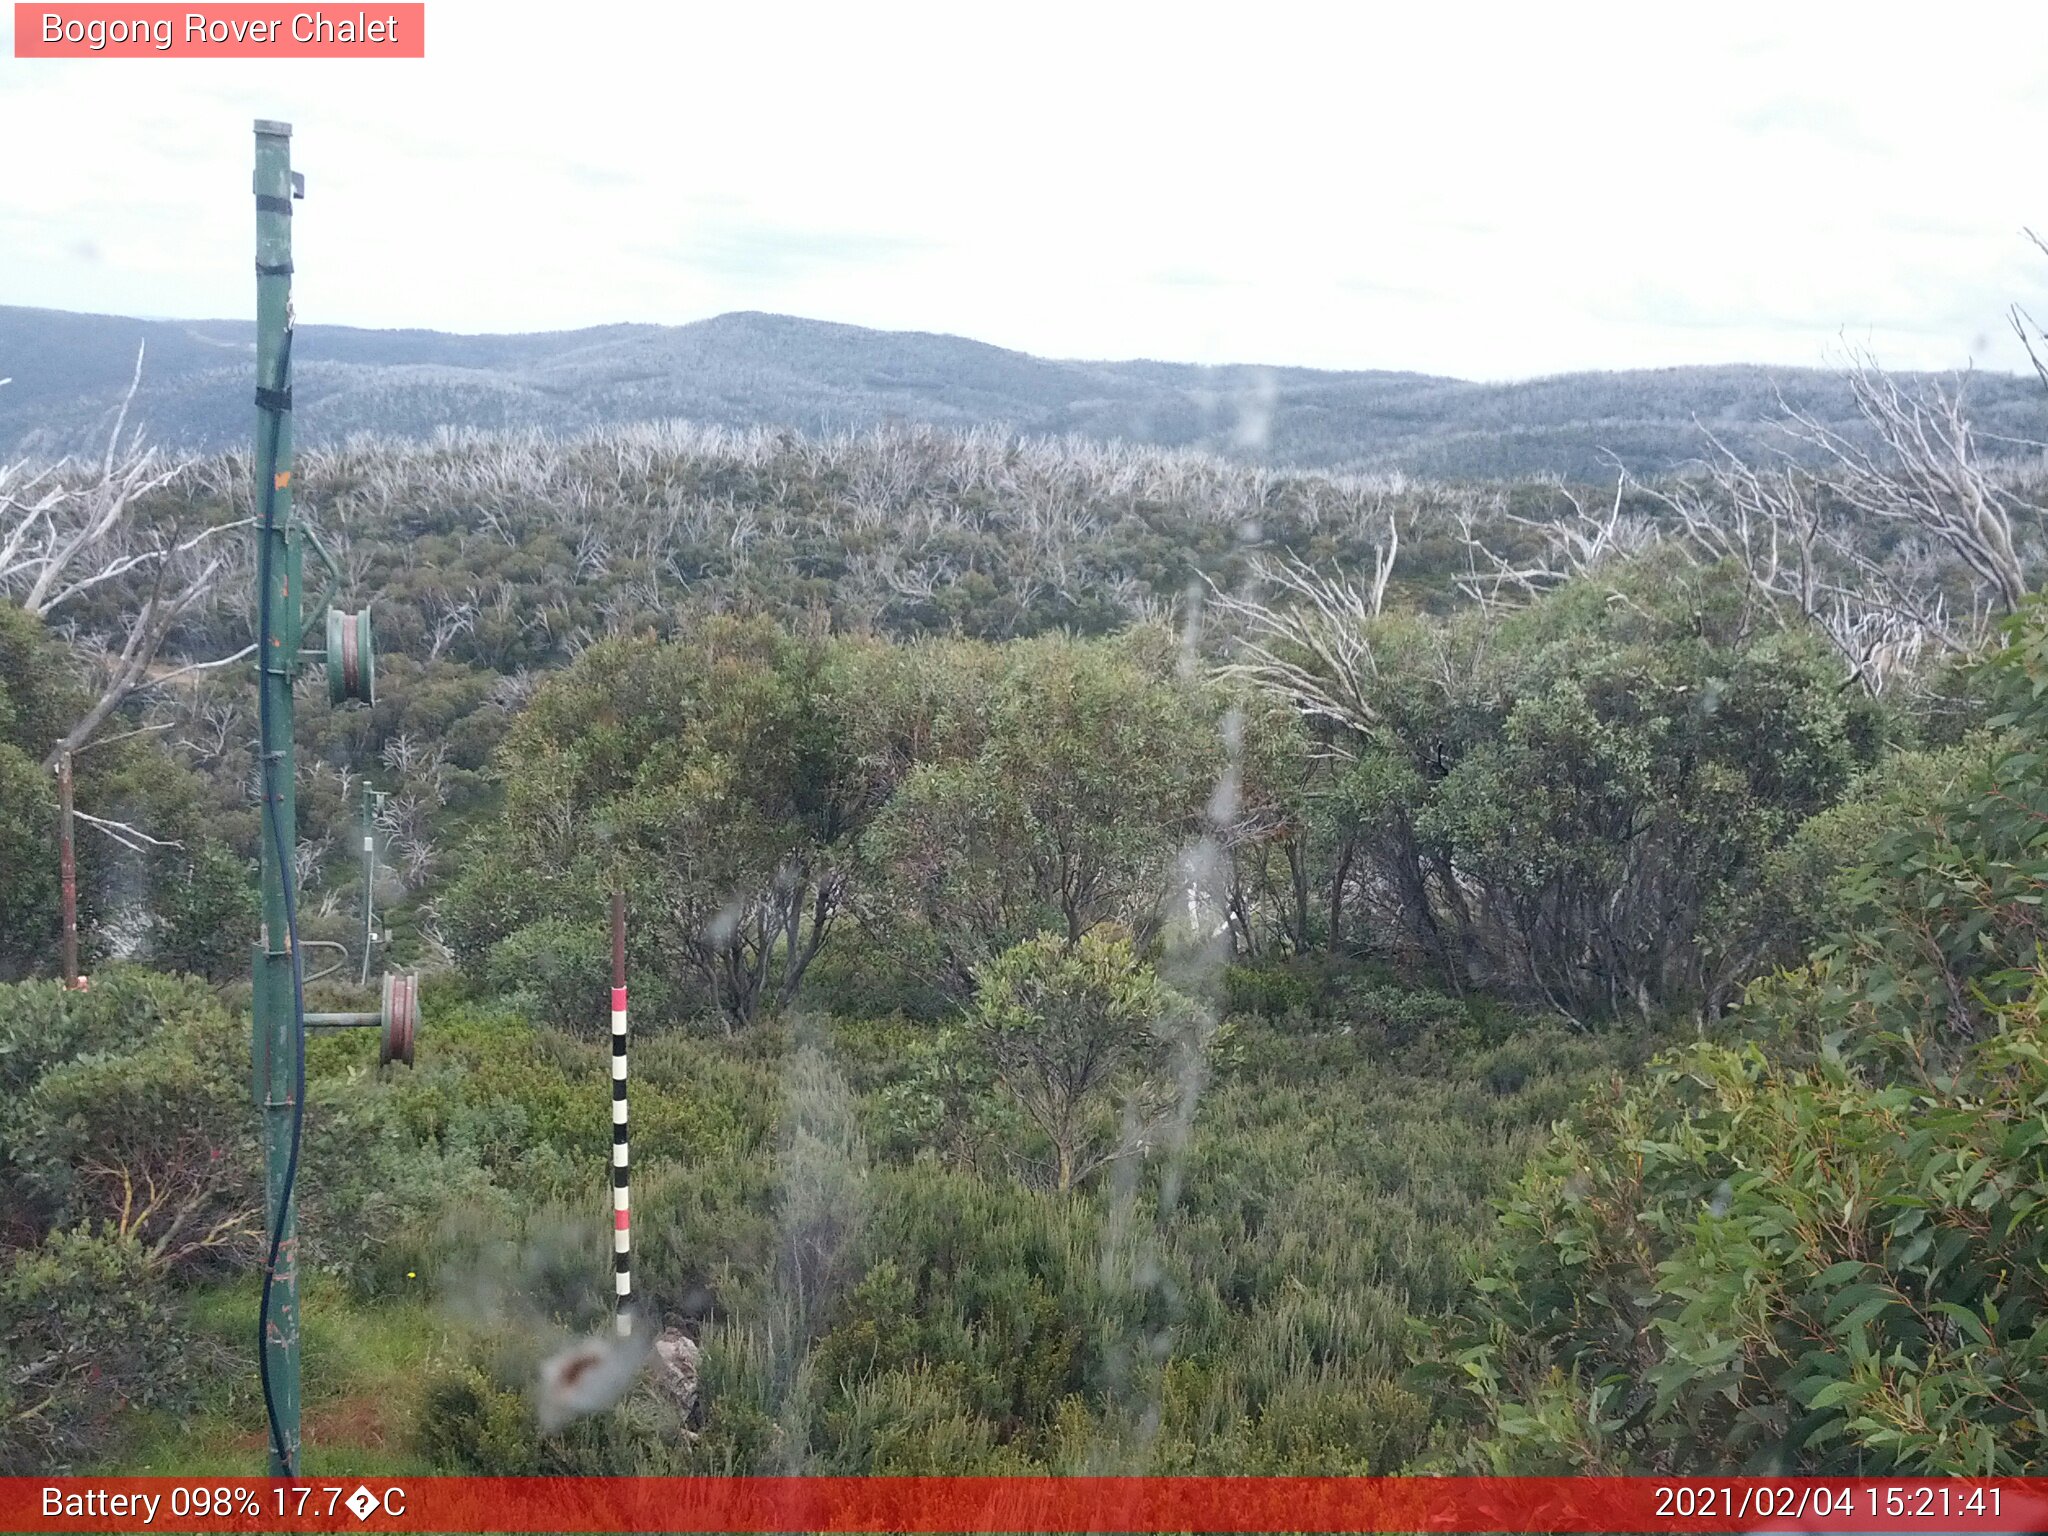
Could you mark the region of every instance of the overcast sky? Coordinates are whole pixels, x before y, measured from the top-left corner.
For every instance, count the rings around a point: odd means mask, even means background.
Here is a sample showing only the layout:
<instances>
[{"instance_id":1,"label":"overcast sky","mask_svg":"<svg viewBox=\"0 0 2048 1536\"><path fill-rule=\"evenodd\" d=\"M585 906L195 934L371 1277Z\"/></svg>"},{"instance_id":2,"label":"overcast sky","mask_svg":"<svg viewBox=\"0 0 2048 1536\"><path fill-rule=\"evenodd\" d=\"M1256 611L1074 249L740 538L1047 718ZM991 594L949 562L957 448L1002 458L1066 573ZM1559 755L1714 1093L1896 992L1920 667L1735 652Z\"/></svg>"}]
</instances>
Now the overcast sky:
<instances>
[{"instance_id":1,"label":"overcast sky","mask_svg":"<svg viewBox=\"0 0 2048 1536\"><path fill-rule=\"evenodd\" d=\"M1045 355L1415 369L1481 378L1720 361L1828 364L1848 340L1896 367L2021 366L2003 312L2016 299L2048 312L2048 263L2021 234L2048 225L2048 24L2033 6L1579 5L1008 4L518 3L512 0L429 0L425 61L18 60L0 57L0 302L182 318L251 312L250 120L288 119L310 194L296 221L297 311L307 321L484 332L693 320L740 308L965 335Z\"/></svg>"}]
</instances>

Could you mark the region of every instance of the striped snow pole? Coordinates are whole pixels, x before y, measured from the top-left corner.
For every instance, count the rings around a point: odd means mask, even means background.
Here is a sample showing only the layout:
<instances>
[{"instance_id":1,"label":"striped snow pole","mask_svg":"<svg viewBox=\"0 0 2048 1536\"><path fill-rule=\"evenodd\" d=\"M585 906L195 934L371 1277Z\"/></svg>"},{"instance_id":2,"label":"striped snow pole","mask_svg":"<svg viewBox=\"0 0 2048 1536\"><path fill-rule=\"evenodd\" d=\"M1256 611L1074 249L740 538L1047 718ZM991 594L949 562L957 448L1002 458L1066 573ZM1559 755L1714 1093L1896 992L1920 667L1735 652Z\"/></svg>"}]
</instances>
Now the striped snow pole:
<instances>
[{"instance_id":1,"label":"striped snow pole","mask_svg":"<svg viewBox=\"0 0 2048 1536\"><path fill-rule=\"evenodd\" d=\"M612 1054L612 1183L614 1218L614 1259L617 1305L616 1330L622 1338L631 1333L631 1253L627 1077L628 1009L625 963L623 890L615 889L612 896L612 982L611 1005Z\"/></svg>"}]
</instances>

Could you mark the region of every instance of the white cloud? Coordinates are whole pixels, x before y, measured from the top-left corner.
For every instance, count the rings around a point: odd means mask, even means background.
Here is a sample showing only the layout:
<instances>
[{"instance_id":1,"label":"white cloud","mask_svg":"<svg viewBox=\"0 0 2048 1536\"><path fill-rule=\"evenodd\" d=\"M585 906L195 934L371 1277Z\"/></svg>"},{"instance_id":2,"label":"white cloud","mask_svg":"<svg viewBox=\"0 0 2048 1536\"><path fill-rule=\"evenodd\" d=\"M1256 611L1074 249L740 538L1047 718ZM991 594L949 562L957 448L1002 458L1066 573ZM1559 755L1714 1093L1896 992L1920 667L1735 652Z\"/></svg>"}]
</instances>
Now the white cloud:
<instances>
[{"instance_id":1,"label":"white cloud","mask_svg":"<svg viewBox=\"0 0 2048 1536\"><path fill-rule=\"evenodd\" d=\"M312 320L469 330L551 329L624 320L678 323L734 308L769 309L872 325L957 332L1044 354L1411 368L1481 377L1731 359L1820 364L1844 332L1901 366L2016 365L2003 306L2048 292L2048 263L2029 253L2020 227L2048 223L2036 165L2048 125L2048 56L2025 46L2035 23L2017 6L1916 9L1445 6L1411 17L1377 5L534 6L509 0L429 0L426 61L0 61L0 301L128 313L232 316L249 308L248 125L258 115L291 119L311 194L297 225L300 313Z\"/></svg>"}]
</instances>

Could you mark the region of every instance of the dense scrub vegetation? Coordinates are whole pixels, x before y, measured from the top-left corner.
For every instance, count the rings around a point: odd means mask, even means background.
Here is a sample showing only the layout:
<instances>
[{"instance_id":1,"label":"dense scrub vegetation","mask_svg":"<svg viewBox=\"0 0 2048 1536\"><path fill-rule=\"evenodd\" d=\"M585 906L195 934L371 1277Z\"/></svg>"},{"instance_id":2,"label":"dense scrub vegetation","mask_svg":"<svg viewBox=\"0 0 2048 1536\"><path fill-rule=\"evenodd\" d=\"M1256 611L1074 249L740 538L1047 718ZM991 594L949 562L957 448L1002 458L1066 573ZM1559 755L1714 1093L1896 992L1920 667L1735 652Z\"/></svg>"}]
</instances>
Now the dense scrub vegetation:
<instances>
[{"instance_id":1,"label":"dense scrub vegetation","mask_svg":"<svg viewBox=\"0 0 2048 1536\"><path fill-rule=\"evenodd\" d=\"M378 1431L433 1464L466 1470L943 1470L1059 1468L1391 1470L1427 1444L1434 1408L1408 1382L1409 1314L1441 1311L1461 1292L1461 1256L1489 1224L1488 1197L1524 1162L1591 1072L1634 1047L1593 1041L1498 1010L1358 982L1325 989L1304 976L1287 985L1243 982L1267 1013L1239 1013L1175 1153L1061 1195L1009 1160L1034 1140L997 1078L1002 1058L900 1019L796 1018L735 1040L670 1032L638 1045L633 1088L639 1276L650 1308L699 1328L705 1348L704 1411L690 1438L674 1404L645 1389L620 1417L541 1438L527 1396L541 1353L602 1314L600 1170L607 1146L604 1055L517 1015L440 996L415 1075L366 1074L352 1041L315 1042L305 1196L306 1268L337 1283L308 1304L368 1319L432 1296L438 1325ZM24 1470L119 1453L123 1425L176 1413L194 1425L167 1453L234 1464L261 1449L247 1329L213 1327L210 1289L254 1262L246 1224L260 1165L244 1103L246 1030L196 985L115 969L83 996L28 982L5 996L10 1086L37 1121L5 1126L12 1247L0 1300L11 1348L5 1464ZM345 1417L358 1364L313 1333L307 1345L310 1437ZM91 1109L101 1097L159 1108L116 1133ZM148 1216L122 1215L123 1180L165 1196ZM199 1246L230 1211L244 1223Z\"/></svg>"},{"instance_id":2,"label":"dense scrub vegetation","mask_svg":"<svg viewBox=\"0 0 2048 1536\"><path fill-rule=\"evenodd\" d=\"M418 1069L372 1068L359 1037L313 1041L302 1192L309 1299L309 1442L454 1471L2030 1470L2039 1420L2040 910L2048 612L2028 604L1976 659L1859 664L1838 627L1702 545L1674 489L1622 486L1594 544L1576 487L1464 490L1267 475L1200 459L907 433L836 442L659 431L334 451L306 463L309 499L386 628L381 701L353 713L301 699L302 937L358 945L355 822L366 766L385 791L378 883L393 956L431 971ZM0 1466L247 1465L261 1453L249 1334L260 1168L246 1095L250 709L232 667L141 688L78 762L80 808L128 835L81 844L90 992L45 981L55 907L44 749L80 708L85 636L0 609L0 967ZM703 1348L694 1403L647 1378L614 1410L543 1432L531 1395L542 1357L605 1318L606 904L616 880L632 913L634 1202L642 1304ZM241 471L226 459L180 471L143 515L226 519ZM181 624L180 658L231 654L247 620L227 605ZM348 971L315 983L316 1006L349 1000ZM1513 603L1482 576L1527 571Z\"/></svg>"},{"instance_id":3,"label":"dense scrub vegetation","mask_svg":"<svg viewBox=\"0 0 2048 1536\"><path fill-rule=\"evenodd\" d=\"M1849 924L1807 964L1752 987L1729 1043L1703 1043L1667 1057L1645 1081L1590 1104L1518 1184L1469 1343L1457 1356L1495 1433L1484 1456L1503 1470L1599 1471L1756 1469L1972 1475L2039 1467L2048 1352L2040 1218L2048 1171L2040 902L2048 791L2038 744L2048 723L2048 613L2033 609L1992 663L2001 737L1944 798L1880 839L1853 884Z\"/></svg>"},{"instance_id":4,"label":"dense scrub vegetation","mask_svg":"<svg viewBox=\"0 0 2048 1536\"><path fill-rule=\"evenodd\" d=\"M88 963L110 948L144 949L167 968L223 977L245 962L254 933L253 900L242 850L252 846L254 811L232 802L237 786L213 783L142 735L111 730L77 759L77 803L107 821L148 830L145 838L111 832L80 860L79 912L83 959ZM0 873L0 980L53 970L58 935L59 869L55 854L56 788L39 760L84 708L67 649L12 605L0 604Z\"/></svg>"}]
</instances>

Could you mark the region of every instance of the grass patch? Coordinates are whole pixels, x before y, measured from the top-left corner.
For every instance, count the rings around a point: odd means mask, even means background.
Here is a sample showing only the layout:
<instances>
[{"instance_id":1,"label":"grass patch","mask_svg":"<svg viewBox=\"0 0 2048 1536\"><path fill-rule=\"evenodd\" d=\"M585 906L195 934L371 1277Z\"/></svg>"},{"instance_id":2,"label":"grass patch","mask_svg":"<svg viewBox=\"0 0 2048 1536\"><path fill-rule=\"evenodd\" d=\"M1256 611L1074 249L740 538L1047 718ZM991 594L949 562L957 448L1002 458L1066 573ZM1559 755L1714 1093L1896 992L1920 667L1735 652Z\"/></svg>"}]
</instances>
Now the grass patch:
<instances>
[{"instance_id":1,"label":"grass patch","mask_svg":"<svg viewBox=\"0 0 2048 1536\"><path fill-rule=\"evenodd\" d=\"M435 1365L459 1355L459 1331L423 1299L359 1300L334 1279L317 1275L302 1286L302 1470L306 1475L429 1474L440 1471L413 1450L412 1426L422 1382ZM254 1275L182 1293L179 1305L186 1328L218 1368L206 1373L197 1410L182 1414L140 1410L127 1416L120 1446L97 1470L128 1475L262 1475L266 1466L267 1429L253 1340L261 1284Z\"/></svg>"}]
</instances>

